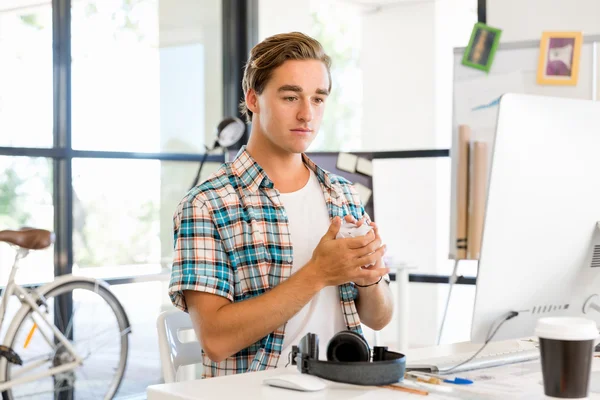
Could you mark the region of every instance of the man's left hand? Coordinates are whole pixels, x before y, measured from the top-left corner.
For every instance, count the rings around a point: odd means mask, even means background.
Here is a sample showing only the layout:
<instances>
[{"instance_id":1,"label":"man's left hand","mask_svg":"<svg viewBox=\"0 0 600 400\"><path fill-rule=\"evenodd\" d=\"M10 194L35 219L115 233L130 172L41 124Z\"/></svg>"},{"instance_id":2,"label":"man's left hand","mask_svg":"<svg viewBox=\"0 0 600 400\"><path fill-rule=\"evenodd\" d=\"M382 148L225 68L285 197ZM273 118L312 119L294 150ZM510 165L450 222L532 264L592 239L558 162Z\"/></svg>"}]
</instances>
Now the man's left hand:
<instances>
[{"instance_id":1,"label":"man's left hand","mask_svg":"<svg viewBox=\"0 0 600 400\"><path fill-rule=\"evenodd\" d=\"M372 232L367 233L367 235L372 235L374 240L381 240L378 229L377 225L373 222L368 225L372 227ZM351 214L345 216L345 222L353 223L357 225L357 227L361 226L365 222L364 218L357 221ZM375 265L365 266L361 268L368 269L373 269L385 267L383 261L382 257L380 257L376 260ZM374 284L376 282L364 282L358 278L354 283L363 286Z\"/></svg>"}]
</instances>

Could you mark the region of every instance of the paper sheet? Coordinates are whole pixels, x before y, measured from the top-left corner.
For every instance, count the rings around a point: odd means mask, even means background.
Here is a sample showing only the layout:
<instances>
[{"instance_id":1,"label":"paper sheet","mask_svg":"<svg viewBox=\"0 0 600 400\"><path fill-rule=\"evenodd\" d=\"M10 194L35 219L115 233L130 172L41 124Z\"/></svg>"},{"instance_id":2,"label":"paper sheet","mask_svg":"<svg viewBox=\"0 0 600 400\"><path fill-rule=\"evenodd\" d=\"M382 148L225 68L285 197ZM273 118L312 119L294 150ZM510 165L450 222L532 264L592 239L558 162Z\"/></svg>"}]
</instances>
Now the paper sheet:
<instances>
[{"instance_id":1,"label":"paper sheet","mask_svg":"<svg viewBox=\"0 0 600 400\"><path fill-rule=\"evenodd\" d=\"M369 160L365 158L361 157L359 157L357 161L356 167L356 171L360 173L368 176L372 176L373 175L373 171L372 162Z\"/></svg>"},{"instance_id":2,"label":"paper sheet","mask_svg":"<svg viewBox=\"0 0 600 400\"><path fill-rule=\"evenodd\" d=\"M339 153L338 155L336 167L340 170L346 171L352 173L356 172L356 166L358 158L357 156L349 153Z\"/></svg>"},{"instance_id":3,"label":"paper sheet","mask_svg":"<svg viewBox=\"0 0 600 400\"><path fill-rule=\"evenodd\" d=\"M459 399L492 399L540 400L545 399L540 360L529 361L529 362L514 364L479 370L457 373L456 375L473 381L473 385L443 385L444 389L450 387L450 392L439 391L435 385L413 382L407 384L415 387L429 391L428 399L442 400ZM592 371L600 371L600 358L593 358Z\"/></svg>"},{"instance_id":4,"label":"paper sheet","mask_svg":"<svg viewBox=\"0 0 600 400\"><path fill-rule=\"evenodd\" d=\"M434 399L497 399L534 399L539 395L543 396L543 391L541 371L539 360L530 362L468 372L457 373L456 375L473 381L473 385L444 385L440 387L423 383L412 382L408 383L430 392L429 398Z\"/></svg>"}]
</instances>

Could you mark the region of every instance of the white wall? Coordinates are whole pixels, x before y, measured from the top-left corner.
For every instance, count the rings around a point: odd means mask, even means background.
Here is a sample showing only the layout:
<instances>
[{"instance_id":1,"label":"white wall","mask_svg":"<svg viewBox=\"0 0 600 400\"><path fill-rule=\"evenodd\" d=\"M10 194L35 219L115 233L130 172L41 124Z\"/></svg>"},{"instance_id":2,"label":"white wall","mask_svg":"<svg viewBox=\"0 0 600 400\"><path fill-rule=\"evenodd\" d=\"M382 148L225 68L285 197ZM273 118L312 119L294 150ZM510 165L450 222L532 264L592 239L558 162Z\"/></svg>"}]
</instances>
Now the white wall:
<instances>
[{"instance_id":1,"label":"white wall","mask_svg":"<svg viewBox=\"0 0 600 400\"><path fill-rule=\"evenodd\" d=\"M437 205L440 196L435 182L444 178L438 175L438 165L449 164L448 159L391 159L387 160L376 160L373 164L373 185L375 196L375 213L381 236L388 247L387 255L395 261L389 267L402 263L417 268L410 273L429 274L438 274L439 256L445 257L447 252L440 251L440 246L447 245L447 239L439 240L437 233L447 219L448 212L439 215ZM444 289L443 285L429 284L409 284L409 315L408 344L414 348L434 344L438 327L440 295ZM396 343L397 321L399 315L395 314L392 323L381 333L384 343Z\"/></svg>"},{"instance_id":2,"label":"white wall","mask_svg":"<svg viewBox=\"0 0 600 400\"><path fill-rule=\"evenodd\" d=\"M362 131L364 135L363 146L364 150L401 150L435 147L434 116L434 40L435 4L431 2L415 2L395 7L384 7L379 11L366 14L363 19L363 39L361 59L361 65L363 73L363 116Z\"/></svg>"},{"instance_id":3,"label":"white wall","mask_svg":"<svg viewBox=\"0 0 600 400\"><path fill-rule=\"evenodd\" d=\"M487 23L491 26L502 29L501 42L506 42L539 39L543 31L567 31L571 30L583 31L584 35L595 35L600 34L600 1L594 0L487 0Z\"/></svg>"},{"instance_id":4,"label":"white wall","mask_svg":"<svg viewBox=\"0 0 600 400\"><path fill-rule=\"evenodd\" d=\"M159 48L189 48L189 45L201 45L204 59L203 72L198 67L198 73L203 73L204 91L204 114L203 133L206 143L213 143L215 129L222 117L222 79L222 38L221 23L222 8L220 0L161 0L159 4ZM179 73L185 77L193 72L194 64L180 65L181 70ZM203 151L203 147L199 145L198 151ZM198 144L203 145L203 140Z\"/></svg>"},{"instance_id":5,"label":"white wall","mask_svg":"<svg viewBox=\"0 0 600 400\"><path fill-rule=\"evenodd\" d=\"M260 41L269 36L279 33L283 33L297 31L309 34L310 30L310 1L306 0L299 1L281 0L259 0L259 29L258 40Z\"/></svg>"}]
</instances>

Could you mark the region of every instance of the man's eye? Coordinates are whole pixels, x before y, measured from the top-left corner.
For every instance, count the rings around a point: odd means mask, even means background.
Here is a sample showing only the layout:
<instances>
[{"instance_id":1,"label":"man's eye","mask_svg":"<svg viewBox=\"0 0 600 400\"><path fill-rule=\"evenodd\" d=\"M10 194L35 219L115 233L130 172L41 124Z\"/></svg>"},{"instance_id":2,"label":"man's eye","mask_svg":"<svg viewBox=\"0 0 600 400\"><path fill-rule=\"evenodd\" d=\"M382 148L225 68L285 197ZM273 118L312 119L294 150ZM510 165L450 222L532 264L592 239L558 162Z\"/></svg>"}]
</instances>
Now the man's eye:
<instances>
[{"instance_id":1,"label":"man's eye","mask_svg":"<svg viewBox=\"0 0 600 400\"><path fill-rule=\"evenodd\" d=\"M287 97L283 98L287 101L291 101L289 102L294 101L298 98L291 96L293 97Z\"/></svg>"},{"instance_id":2,"label":"man's eye","mask_svg":"<svg viewBox=\"0 0 600 400\"><path fill-rule=\"evenodd\" d=\"M319 104L323 103L324 101L324 99L320 98L315 98L315 100L314 101Z\"/></svg>"}]
</instances>

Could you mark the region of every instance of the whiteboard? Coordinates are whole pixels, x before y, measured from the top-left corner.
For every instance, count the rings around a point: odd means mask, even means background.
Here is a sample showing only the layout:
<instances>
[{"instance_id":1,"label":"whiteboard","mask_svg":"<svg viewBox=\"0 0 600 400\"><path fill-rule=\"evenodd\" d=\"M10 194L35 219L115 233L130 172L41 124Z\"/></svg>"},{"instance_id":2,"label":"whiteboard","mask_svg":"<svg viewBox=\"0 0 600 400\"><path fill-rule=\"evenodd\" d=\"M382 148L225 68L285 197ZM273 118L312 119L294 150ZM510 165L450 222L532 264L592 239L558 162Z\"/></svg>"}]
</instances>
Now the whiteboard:
<instances>
[{"instance_id":1,"label":"whiteboard","mask_svg":"<svg viewBox=\"0 0 600 400\"><path fill-rule=\"evenodd\" d=\"M458 163L457 150L459 125L465 124L470 126L472 131L471 139L486 143L488 151L488 174L493 147L499 98L502 94L511 92L547 96L594 100L600 98L600 36L584 36L581 50L578 81L577 86L562 86L538 85L536 81L539 52L539 41L504 43L499 45L489 73L461 65L465 48L454 49L453 71L454 75L453 86L453 120L451 156L451 183L450 232L449 259L457 259L457 169Z\"/></svg>"}]
</instances>

